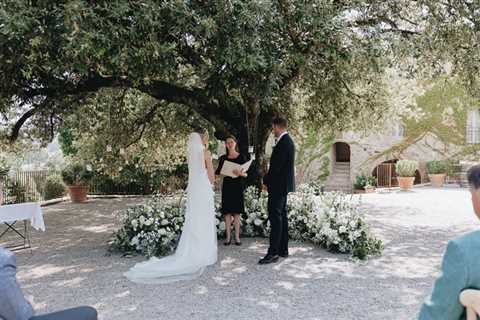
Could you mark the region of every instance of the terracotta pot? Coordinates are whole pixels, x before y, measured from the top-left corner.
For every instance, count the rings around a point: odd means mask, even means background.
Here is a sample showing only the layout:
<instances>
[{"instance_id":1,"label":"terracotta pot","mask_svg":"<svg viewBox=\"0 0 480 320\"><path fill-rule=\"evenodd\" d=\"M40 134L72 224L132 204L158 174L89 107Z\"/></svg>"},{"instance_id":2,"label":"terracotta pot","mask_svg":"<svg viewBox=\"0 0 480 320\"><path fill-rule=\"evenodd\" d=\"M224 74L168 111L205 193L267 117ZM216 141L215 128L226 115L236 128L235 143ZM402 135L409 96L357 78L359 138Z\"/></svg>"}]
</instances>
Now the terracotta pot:
<instances>
[{"instance_id":1,"label":"terracotta pot","mask_svg":"<svg viewBox=\"0 0 480 320\"><path fill-rule=\"evenodd\" d=\"M376 188L375 190L375 187L368 187L370 188L365 188L365 193L371 193L375 192Z\"/></svg>"},{"instance_id":2,"label":"terracotta pot","mask_svg":"<svg viewBox=\"0 0 480 320\"><path fill-rule=\"evenodd\" d=\"M445 181L446 175L447 174L429 174L429 178L432 186L435 187L442 187Z\"/></svg>"},{"instance_id":3,"label":"terracotta pot","mask_svg":"<svg viewBox=\"0 0 480 320\"><path fill-rule=\"evenodd\" d=\"M414 183L415 177L397 177L397 179L399 186L401 190L408 190L412 189Z\"/></svg>"},{"instance_id":4,"label":"terracotta pot","mask_svg":"<svg viewBox=\"0 0 480 320\"><path fill-rule=\"evenodd\" d=\"M89 190L88 186L84 186L80 185L79 186L75 185L69 185L68 188L71 201L75 203L79 203L86 202L87 200L88 188Z\"/></svg>"}]
</instances>

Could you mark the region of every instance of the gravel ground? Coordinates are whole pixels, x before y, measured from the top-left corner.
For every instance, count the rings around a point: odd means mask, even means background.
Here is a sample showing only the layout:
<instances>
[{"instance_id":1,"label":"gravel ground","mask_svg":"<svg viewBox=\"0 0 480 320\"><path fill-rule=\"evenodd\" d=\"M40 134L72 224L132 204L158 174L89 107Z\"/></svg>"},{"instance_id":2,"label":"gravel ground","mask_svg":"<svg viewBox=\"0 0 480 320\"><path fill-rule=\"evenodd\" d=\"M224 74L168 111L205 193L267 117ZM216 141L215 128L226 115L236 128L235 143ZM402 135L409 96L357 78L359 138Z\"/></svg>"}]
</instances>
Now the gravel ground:
<instances>
[{"instance_id":1,"label":"gravel ground","mask_svg":"<svg viewBox=\"0 0 480 320\"><path fill-rule=\"evenodd\" d=\"M101 319L290 319L383 319L413 319L425 297L429 294L433 282L438 273L441 257L448 239L478 228L470 206L469 194L466 190L421 188L411 192L394 192L387 194L370 194L362 196L362 204L368 211L368 218L374 231L385 243L386 248L383 256L361 264L351 261L348 256L332 254L306 244L292 243L291 257L274 265L260 266L255 263L267 248L264 239L245 239L242 247L220 247L218 263L197 280L163 285L137 285L122 277L122 273L142 258L125 258L107 253L107 242L115 228L113 211L142 201L138 199L95 199L84 205L65 203L44 208L47 233L33 232L33 251L18 252L19 282L38 313L46 312L79 305L92 305L97 308Z\"/></svg>"}]
</instances>

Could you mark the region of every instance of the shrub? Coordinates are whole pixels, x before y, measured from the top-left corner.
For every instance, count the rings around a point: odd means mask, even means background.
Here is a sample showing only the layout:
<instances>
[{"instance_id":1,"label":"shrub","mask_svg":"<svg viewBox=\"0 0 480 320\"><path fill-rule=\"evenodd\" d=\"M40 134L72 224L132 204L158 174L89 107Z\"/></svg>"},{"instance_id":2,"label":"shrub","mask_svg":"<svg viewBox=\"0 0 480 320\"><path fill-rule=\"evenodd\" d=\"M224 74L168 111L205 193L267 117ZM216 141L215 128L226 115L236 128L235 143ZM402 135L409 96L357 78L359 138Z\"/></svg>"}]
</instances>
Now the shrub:
<instances>
[{"instance_id":1,"label":"shrub","mask_svg":"<svg viewBox=\"0 0 480 320\"><path fill-rule=\"evenodd\" d=\"M433 160L435 161L430 161L426 163L427 171L428 174L447 174L448 164L446 161L439 161Z\"/></svg>"},{"instance_id":2,"label":"shrub","mask_svg":"<svg viewBox=\"0 0 480 320\"><path fill-rule=\"evenodd\" d=\"M415 176L415 172L418 168L418 163L417 161L409 160L401 160L396 163L396 172L399 177L413 177Z\"/></svg>"},{"instance_id":3,"label":"shrub","mask_svg":"<svg viewBox=\"0 0 480 320\"><path fill-rule=\"evenodd\" d=\"M52 175L47 177L44 188L44 199L47 200L59 198L63 197L65 194L66 187L62 180L62 179L63 178L58 175Z\"/></svg>"},{"instance_id":4,"label":"shrub","mask_svg":"<svg viewBox=\"0 0 480 320\"><path fill-rule=\"evenodd\" d=\"M356 180L354 184L354 188L358 190L363 190L367 185L372 186L376 186L377 182L376 178L372 176L360 175L356 177Z\"/></svg>"},{"instance_id":5,"label":"shrub","mask_svg":"<svg viewBox=\"0 0 480 320\"><path fill-rule=\"evenodd\" d=\"M61 173L64 182L68 185L88 185L93 177L93 173L91 168L89 165L85 165L78 163L71 163L64 168Z\"/></svg>"}]
</instances>

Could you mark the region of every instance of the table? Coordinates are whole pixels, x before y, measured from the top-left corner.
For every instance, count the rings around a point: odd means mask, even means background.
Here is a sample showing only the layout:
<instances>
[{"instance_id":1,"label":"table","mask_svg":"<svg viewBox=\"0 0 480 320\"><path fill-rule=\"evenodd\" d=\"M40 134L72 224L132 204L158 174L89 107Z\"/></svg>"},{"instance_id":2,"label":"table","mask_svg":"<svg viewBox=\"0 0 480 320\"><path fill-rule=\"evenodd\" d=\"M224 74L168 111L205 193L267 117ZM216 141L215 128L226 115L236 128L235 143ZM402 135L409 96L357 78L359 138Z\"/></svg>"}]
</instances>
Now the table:
<instances>
[{"instance_id":1,"label":"table","mask_svg":"<svg viewBox=\"0 0 480 320\"><path fill-rule=\"evenodd\" d=\"M0 234L0 239L8 233L6 232L12 231L23 240L23 246L12 246L16 249L25 249L31 247L30 238L30 230L28 226L27 220L30 220L30 226L37 230L45 231L45 227L42 210L39 203L21 203L23 204L4 205L0 207L0 223L4 223L7 227L5 231ZM20 221L24 221L23 231L16 227L16 223Z\"/></svg>"}]
</instances>

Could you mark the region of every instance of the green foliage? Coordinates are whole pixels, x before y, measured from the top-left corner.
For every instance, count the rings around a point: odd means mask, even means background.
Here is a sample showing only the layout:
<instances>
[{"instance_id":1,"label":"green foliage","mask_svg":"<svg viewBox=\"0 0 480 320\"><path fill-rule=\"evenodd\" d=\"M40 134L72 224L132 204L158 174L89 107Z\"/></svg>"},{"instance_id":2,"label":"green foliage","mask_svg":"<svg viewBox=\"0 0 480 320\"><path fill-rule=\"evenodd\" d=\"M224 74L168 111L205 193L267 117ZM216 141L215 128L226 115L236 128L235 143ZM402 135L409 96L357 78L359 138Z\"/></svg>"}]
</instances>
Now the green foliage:
<instances>
[{"instance_id":1,"label":"green foliage","mask_svg":"<svg viewBox=\"0 0 480 320\"><path fill-rule=\"evenodd\" d=\"M428 161L426 164L427 172L429 174L446 174L448 170L448 163L445 161L441 161L436 160L432 161Z\"/></svg>"},{"instance_id":2,"label":"green foliage","mask_svg":"<svg viewBox=\"0 0 480 320\"><path fill-rule=\"evenodd\" d=\"M298 183L302 183L306 182L306 177L317 183L321 183L325 181L330 174L330 160L328 156L328 152L336 139L332 131L328 129L324 130L318 130L310 126L308 126L300 131L295 135L297 146L296 164L297 170L297 179Z\"/></svg>"},{"instance_id":3,"label":"green foliage","mask_svg":"<svg viewBox=\"0 0 480 320\"><path fill-rule=\"evenodd\" d=\"M81 163L76 162L72 162L63 169L61 173L63 180L67 185L88 185L93 177L93 173L91 168L89 165L85 165Z\"/></svg>"},{"instance_id":4,"label":"green foliage","mask_svg":"<svg viewBox=\"0 0 480 320\"><path fill-rule=\"evenodd\" d=\"M75 137L71 129L67 128L63 128L59 130L59 133L58 140L62 151L65 156L72 156L76 155L78 151L76 147L74 145Z\"/></svg>"},{"instance_id":5,"label":"green foliage","mask_svg":"<svg viewBox=\"0 0 480 320\"><path fill-rule=\"evenodd\" d=\"M363 213L358 205L352 202L346 195L339 193L321 193L307 185L302 185L297 192L289 195L288 207L289 215L289 234L291 238L300 241L309 241L321 246L332 252L341 253L350 253L355 258L363 260L372 255L380 255L383 248L382 242L374 237L363 218ZM124 253L131 253L135 252L148 256L161 256L170 254L174 249L184 223L185 194L181 193L173 195L155 195L144 204L133 206L118 212L120 227L114 234L114 238L111 244L111 249ZM246 189L245 202L246 210L242 227L242 235L252 237L267 237L270 231L268 220L268 195L252 186ZM216 216L217 232L218 237L224 235L225 225L219 212L220 204L218 200L215 205L217 212Z\"/></svg>"},{"instance_id":6,"label":"green foliage","mask_svg":"<svg viewBox=\"0 0 480 320\"><path fill-rule=\"evenodd\" d=\"M5 204L15 204L28 202L35 201L35 196L34 192L29 191L25 185L20 181L8 179L6 181L6 188L5 193L6 195L5 200Z\"/></svg>"},{"instance_id":7,"label":"green foliage","mask_svg":"<svg viewBox=\"0 0 480 320\"><path fill-rule=\"evenodd\" d=\"M373 237L366 232L362 231L360 236L353 249L352 255L360 260L364 260L368 258L368 256L373 256L380 255L384 248L383 242L379 239Z\"/></svg>"},{"instance_id":8,"label":"green foliage","mask_svg":"<svg viewBox=\"0 0 480 320\"><path fill-rule=\"evenodd\" d=\"M13 138L20 128L33 137L49 140L70 115L82 109L83 119L94 121L99 111L110 116L115 119L128 116L121 101L105 103L113 91L137 90L138 105L145 106L142 100L152 99L158 105L137 110L141 120L153 118L156 132L162 111L171 108L188 120L200 117L219 132L231 132L239 137L242 148L253 142L262 153L272 118L278 112L289 116L296 113L296 95L301 95L305 112L297 117L319 128L326 127L337 129L359 124L377 122L385 101L382 73L389 48L375 36L397 33L385 32L385 19L369 8L369 1L336 2L274 1L215 1L207 4L196 1L105 1L33 2L24 0L5 0L0 6L0 37L2 44L0 58L0 112L7 116L9 128L24 115L30 120L15 127ZM152 123L146 120L134 123L138 134ZM396 6L385 4L377 8L397 10ZM81 140L87 131L73 130ZM135 138L135 134L127 134L122 139ZM129 143L119 145L126 149Z\"/></svg>"},{"instance_id":9,"label":"green foliage","mask_svg":"<svg viewBox=\"0 0 480 320\"><path fill-rule=\"evenodd\" d=\"M399 160L395 165L396 172L399 177L413 177L415 176L415 172L418 168L418 162L413 160Z\"/></svg>"},{"instance_id":10,"label":"green foliage","mask_svg":"<svg viewBox=\"0 0 480 320\"><path fill-rule=\"evenodd\" d=\"M173 170L184 162L186 153L185 146L187 137L193 125L199 122L198 117L193 116L177 110L177 106L170 104L162 104L136 90L123 90L105 89L86 100L86 104L77 111L70 114L65 120L64 124L67 132L82 132L82 134L71 135L73 139L71 144L77 152L74 158L79 161L92 164L97 174L110 177L116 180L133 178L132 174L140 174L137 178L145 180L141 175L149 175L160 170Z\"/></svg>"},{"instance_id":11,"label":"green foliage","mask_svg":"<svg viewBox=\"0 0 480 320\"><path fill-rule=\"evenodd\" d=\"M355 181L354 184L354 188L358 190L364 190L366 185L371 186L376 186L377 182L376 178L372 176L367 176L362 174L357 176Z\"/></svg>"},{"instance_id":12,"label":"green foliage","mask_svg":"<svg viewBox=\"0 0 480 320\"><path fill-rule=\"evenodd\" d=\"M0 178L1 178L7 175L10 169L10 166L7 161L6 157L0 154Z\"/></svg>"},{"instance_id":13,"label":"green foliage","mask_svg":"<svg viewBox=\"0 0 480 320\"><path fill-rule=\"evenodd\" d=\"M54 174L56 175L51 175L47 177L44 188L44 200L48 200L53 199L60 198L64 196L66 191L66 187L63 181L61 176Z\"/></svg>"},{"instance_id":14,"label":"green foliage","mask_svg":"<svg viewBox=\"0 0 480 320\"><path fill-rule=\"evenodd\" d=\"M415 99L416 103L409 106L402 114L401 121L405 127L405 135L401 141L369 159L369 162L389 154L389 158L401 158L403 152L411 146L421 141L424 147L436 152L441 157L450 157L454 159L477 158L480 151L480 144L466 144L467 115L470 110L480 108L480 101L470 93L458 78L453 77L448 79L441 77L423 83L424 92ZM429 137L428 141L434 139L436 143L429 143L424 137Z\"/></svg>"}]
</instances>

